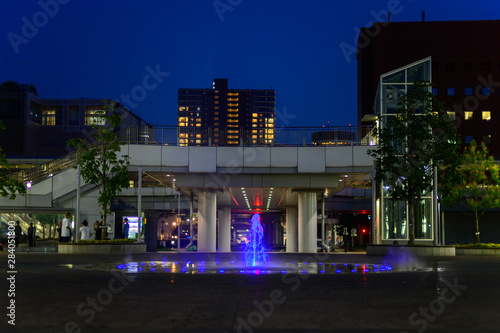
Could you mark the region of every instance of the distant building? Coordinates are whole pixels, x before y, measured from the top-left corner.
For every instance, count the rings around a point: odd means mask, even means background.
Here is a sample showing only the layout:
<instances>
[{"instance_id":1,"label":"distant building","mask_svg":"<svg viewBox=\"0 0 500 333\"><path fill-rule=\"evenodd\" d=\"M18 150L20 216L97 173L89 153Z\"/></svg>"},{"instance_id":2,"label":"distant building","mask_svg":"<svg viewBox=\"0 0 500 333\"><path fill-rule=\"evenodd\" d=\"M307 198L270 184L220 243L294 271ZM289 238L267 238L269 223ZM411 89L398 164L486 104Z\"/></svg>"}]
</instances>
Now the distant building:
<instances>
[{"instance_id":1,"label":"distant building","mask_svg":"<svg viewBox=\"0 0 500 333\"><path fill-rule=\"evenodd\" d=\"M352 145L357 143L357 134L356 130L339 129L325 130L324 130L311 133L311 140L313 145Z\"/></svg>"},{"instance_id":2,"label":"distant building","mask_svg":"<svg viewBox=\"0 0 500 333\"><path fill-rule=\"evenodd\" d=\"M368 28L361 29L358 45L358 124L368 124L364 120L371 121L379 82L381 75L428 57L432 58L431 79L434 86L433 93L443 102L450 115L456 119L458 130L462 137L462 143L468 143L473 139L479 142L483 140L496 159L500 159L500 135L498 129L500 125L500 44L493 41L491 36L498 36L500 32L500 20L483 21L395 22L379 22ZM391 88L392 92L399 87L395 84Z\"/></svg>"},{"instance_id":3,"label":"distant building","mask_svg":"<svg viewBox=\"0 0 500 333\"><path fill-rule=\"evenodd\" d=\"M178 108L179 146L200 146L213 145L218 146L248 144L272 145L274 141L275 109L275 90L241 89L228 89L228 79L215 79L212 89L182 88L178 90Z\"/></svg>"},{"instance_id":4,"label":"distant building","mask_svg":"<svg viewBox=\"0 0 500 333\"><path fill-rule=\"evenodd\" d=\"M8 158L11 169L25 169L37 164L43 163L66 154L73 150L67 146L68 139L80 137L91 140L90 125L97 110L103 110L103 99L46 99L39 97L36 88L29 84L19 84L13 81L7 81L0 84L0 119L5 126L6 130L0 130L0 146ZM115 107L115 111L123 116L123 122L118 131L136 125L149 126L147 123L118 103Z\"/></svg>"}]
</instances>

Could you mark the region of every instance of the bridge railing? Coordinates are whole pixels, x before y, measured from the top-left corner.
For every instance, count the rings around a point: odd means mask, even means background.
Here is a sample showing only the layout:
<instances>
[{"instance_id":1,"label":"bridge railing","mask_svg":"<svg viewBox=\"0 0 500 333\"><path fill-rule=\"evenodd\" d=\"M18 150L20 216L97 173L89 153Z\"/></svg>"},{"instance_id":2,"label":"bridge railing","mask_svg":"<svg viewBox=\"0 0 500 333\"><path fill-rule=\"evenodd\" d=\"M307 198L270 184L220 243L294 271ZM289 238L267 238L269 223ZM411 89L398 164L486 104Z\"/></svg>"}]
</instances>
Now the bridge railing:
<instances>
[{"instance_id":1,"label":"bridge railing","mask_svg":"<svg viewBox=\"0 0 500 333\"><path fill-rule=\"evenodd\" d=\"M166 126L135 126L119 132L120 140L133 144L147 144L191 146L315 146L332 145L336 146L347 145L376 145L376 139L373 135L373 128L369 126L310 127L287 127L283 128L263 127L240 128L222 127L188 127Z\"/></svg>"}]
</instances>

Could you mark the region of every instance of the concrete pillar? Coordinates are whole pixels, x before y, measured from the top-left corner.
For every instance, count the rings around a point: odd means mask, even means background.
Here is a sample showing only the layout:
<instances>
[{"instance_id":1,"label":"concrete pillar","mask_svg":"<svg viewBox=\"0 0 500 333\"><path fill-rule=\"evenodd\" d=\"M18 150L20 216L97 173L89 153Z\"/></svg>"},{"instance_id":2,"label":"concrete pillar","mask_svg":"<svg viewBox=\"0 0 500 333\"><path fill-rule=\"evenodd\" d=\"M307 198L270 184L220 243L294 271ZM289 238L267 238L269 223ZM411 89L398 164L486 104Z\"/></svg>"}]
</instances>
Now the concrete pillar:
<instances>
[{"instance_id":1,"label":"concrete pillar","mask_svg":"<svg viewBox=\"0 0 500 333\"><path fill-rule=\"evenodd\" d=\"M317 253L317 201L315 192L299 192L298 195L298 252L303 253Z\"/></svg>"},{"instance_id":2,"label":"concrete pillar","mask_svg":"<svg viewBox=\"0 0 500 333\"><path fill-rule=\"evenodd\" d=\"M217 252L231 252L231 207L224 207L218 211L218 221L219 225L218 234L218 247Z\"/></svg>"},{"instance_id":3,"label":"concrete pillar","mask_svg":"<svg viewBox=\"0 0 500 333\"><path fill-rule=\"evenodd\" d=\"M286 210L286 252L298 252L298 211L297 207L287 207Z\"/></svg>"},{"instance_id":4,"label":"concrete pillar","mask_svg":"<svg viewBox=\"0 0 500 333\"><path fill-rule=\"evenodd\" d=\"M198 192L198 233L197 250L200 252L216 252L216 200L217 194L212 192Z\"/></svg>"}]
</instances>

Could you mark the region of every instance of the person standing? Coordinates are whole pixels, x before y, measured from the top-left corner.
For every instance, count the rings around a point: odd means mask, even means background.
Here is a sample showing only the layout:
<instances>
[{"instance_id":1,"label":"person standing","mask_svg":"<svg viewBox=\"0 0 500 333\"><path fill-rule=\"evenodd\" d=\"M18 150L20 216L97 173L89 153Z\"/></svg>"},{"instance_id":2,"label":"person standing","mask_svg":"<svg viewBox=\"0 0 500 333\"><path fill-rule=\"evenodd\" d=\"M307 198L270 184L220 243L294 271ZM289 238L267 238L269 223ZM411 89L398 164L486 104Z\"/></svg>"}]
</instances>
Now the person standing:
<instances>
[{"instance_id":1,"label":"person standing","mask_svg":"<svg viewBox=\"0 0 500 333\"><path fill-rule=\"evenodd\" d=\"M15 232L15 243L16 247L18 246L20 242L20 238L22 233L22 230L20 226L20 222L18 221L16 221Z\"/></svg>"},{"instance_id":2,"label":"person standing","mask_svg":"<svg viewBox=\"0 0 500 333\"><path fill-rule=\"evenodd\" d=\"M127 218L124 219L123 232L123 237L121 238L126 239L127 239L129 234L129 222Z\"/></svg>"},{"instance_id":3,"label":"person standing","mask_svg":"<svg viewBox=\"0 0 500 333\"><path fill-rule=\"evenodd\" d=\"M35 229L32 222L30 225L28 229L28 243L29 247L35 247Z\"/></svg>"},{"instance_id":4,"label":"person standing","mask_svg":"<svg viewBox=\"0 0 500 333\"><path fill-rule=\"evenodd\" d=\"M80 233L80 240L89 240L92 235L91 230L88 226L88 224L87 220L84 220L82 223L82 227L79 229Z\"/></svg>"},{"instance_id":5,"label":"person standing","mask_svg":"<svg viewBox=\"0 0 500 333\"><path fill-rule=\"evenodd\" d=\"M102 226L100 222L96 220L94 224L95 238L96 240L100 240L102 237Z\"/></svg>"},{"instance_id":6,"label":"person standing","mask_svg":"<svg viewBox=\"0 0 500 333\"><path fill-rule=\"evenodd\" d=\"M70 217L71 219L71 214L68 212L65 217L62 221L61 226L61 237L60 242L69 242L70 240L71 234L70 223L71 225Z\"/></svg>"}]
</instances>

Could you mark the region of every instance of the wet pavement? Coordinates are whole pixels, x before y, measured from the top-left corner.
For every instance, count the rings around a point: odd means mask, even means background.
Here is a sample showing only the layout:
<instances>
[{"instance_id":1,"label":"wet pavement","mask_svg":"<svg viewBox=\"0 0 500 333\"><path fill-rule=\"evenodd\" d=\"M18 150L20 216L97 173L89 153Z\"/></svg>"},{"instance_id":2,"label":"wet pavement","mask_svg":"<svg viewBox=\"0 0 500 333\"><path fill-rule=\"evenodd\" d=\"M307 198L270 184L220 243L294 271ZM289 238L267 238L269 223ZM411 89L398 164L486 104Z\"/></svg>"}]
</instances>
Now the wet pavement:
<instances>
[{"instance_id":1,"label":"wet pavement","mask_svg":"<svg viewBox=\"0 0 500 333\"><path fill-rule=\"evenodd\" d=\"M326 255L271 254L268 264L248 269L240 263L241 253L224 254L166 253L140 255L112 255L102 256L62 255L55 253L20 253L16 255L16 274L7 274L7 255L1 257L2 296L0 306L3 310L0 332L161 332L165 331L262 332L441 332L500 331L500 258L463 256L427 259L408 257L393 258L337 253ZM15 327L8 323L8 301L15 299ZM5 283L10 275L15 275L15 296L8 297L10 283Z\"/></svg>"}]
</instances>

